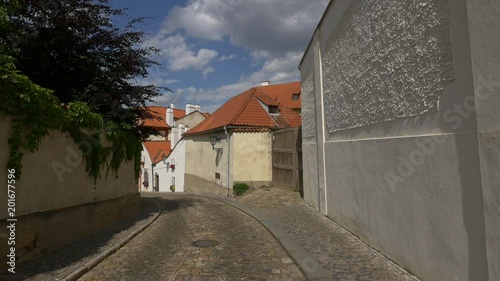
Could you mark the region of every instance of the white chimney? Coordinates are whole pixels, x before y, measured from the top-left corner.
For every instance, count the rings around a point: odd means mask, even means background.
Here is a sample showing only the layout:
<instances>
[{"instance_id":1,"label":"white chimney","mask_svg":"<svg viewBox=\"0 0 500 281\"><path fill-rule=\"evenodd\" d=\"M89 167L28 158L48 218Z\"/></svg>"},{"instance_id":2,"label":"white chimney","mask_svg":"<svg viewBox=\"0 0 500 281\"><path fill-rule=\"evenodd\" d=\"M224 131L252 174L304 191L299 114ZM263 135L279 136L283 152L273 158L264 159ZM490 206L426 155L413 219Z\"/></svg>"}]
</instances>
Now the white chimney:
<instances>
[{"instance_id":1,"label":"white chimney","mask_svg":"<svg viewBox=\"0 0 500 281\"><path fill-rule=\"evenodd\" d=\"M270 85L270 81L261 81L261 86L269 86Z\"/></svg>"},{"instance_id":2,"label":"white chimney","mask_svg":"<svg viewBox=\"0 0 500 281\"><path fill-rule=\"evenodd\" d=\"M176 109L175 108L175 104L173 102L171 105L170 103L170 108Z\"/></svg>"},{"instance_id":3,"label":"white chimney","mask_svg":"<svg viewBox=\"0 0 500 281\"><path fill-rule=\"evenodd\" d=\"M186 104L186 115L187 115L195 111L195 105L190 104Z\"/></svg>"},{"instance_id":4,"label":"white chimney","mask_svg":"<svg viewBox=\"0 0 500 281\"><path fill-rule=\"evenodd\" d=\"M201 113L201 106L199 105L195 105L195 111L200 111Z\"/></svg>"},{"instance_id":5,"label":"white chimney","mask_svg":"<svg viewBox=\"0 0 500 281\"><path fill-rule=\"evenodd\" d=\"M184 124L179 124L179 133L178 140L180 140L181 139L183 134L185 133L185 129L186 129Z\"/></svg>"},{"instance_id":6,"label":"white chimney","mask_svg":"<svg viewBox=\"0 0 500 281\"><path fill-rule=\"evenodd\" d=\"M172 128L171 131L171 148L173 148L175 146L179 139L178 136L178 129L176 128Z\"/></svg>"},{"instance_id":7,"label":"white chimney","mask_svg":"<svg viewBox=\"0 0 500 281\"><path fill-rule=\"evenodd\" d=\"M174 112L173 108L167 108L166 115L166 122L168 126L173 127L174 125Z\"/></svg>"}]
</instances>

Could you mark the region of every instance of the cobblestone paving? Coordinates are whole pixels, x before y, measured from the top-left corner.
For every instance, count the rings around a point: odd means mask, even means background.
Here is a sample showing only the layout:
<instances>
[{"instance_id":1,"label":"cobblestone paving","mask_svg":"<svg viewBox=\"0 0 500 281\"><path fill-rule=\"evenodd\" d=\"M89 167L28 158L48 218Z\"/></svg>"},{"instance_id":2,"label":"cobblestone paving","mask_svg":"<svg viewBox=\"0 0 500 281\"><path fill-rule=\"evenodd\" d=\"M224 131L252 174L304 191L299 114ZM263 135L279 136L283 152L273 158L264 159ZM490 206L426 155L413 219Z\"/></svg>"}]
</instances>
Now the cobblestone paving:
<instances>
[{"instance_id":1,"label":"cobblestone paving","mask_svg":"<svg viewBox=\"0 0 500 281\"><path fill-rule=\"evenodd\" d=\"M16 267L16 274L6 273L0 274L0 280L11 281L23 280L46 281L63 280L66 276L82 266L90 260L96 257L101 253L114 246L137 229L144 225L158 213L158 206L156 199L146 198L141 198L141 211L136 215L118 222L111 226L87 237L44 255L23 265Z\"/></svg>"},{"instance_id":2,"label":"cobblestone paving","mask_svg":"<svg viewBox=\"0 0 500 281\"><path fill-rule=\"evenodd\" d=\"M164 211L157 221L122 248L79 279L83 281L100 280L118 280L122 281L135 280L208 280L305 280L301 272L270 233L263 226L247 215L225 204L210 199L190 197L163 198ZM209 248L200 248L193 246L193 242L200 240L218 240L219 245Z\"/></svg>"},{"instance_id":3,"label":"cobblestone paving","mask_svg":"<svg viewBox=\"0 0 500 281\"><path fill-rule=\"evenodd\" d=\"M263 188L255 190L244 196L235 198L232 200L261 212L276 223L284 230L288 232L300 245L314 257L339 280L394 281L415 281L419 280L378 252L368 246L363 242L321 214L315 209L305 203L299 195L299 193L269 188Z\"/></svg>"}]
</instances>

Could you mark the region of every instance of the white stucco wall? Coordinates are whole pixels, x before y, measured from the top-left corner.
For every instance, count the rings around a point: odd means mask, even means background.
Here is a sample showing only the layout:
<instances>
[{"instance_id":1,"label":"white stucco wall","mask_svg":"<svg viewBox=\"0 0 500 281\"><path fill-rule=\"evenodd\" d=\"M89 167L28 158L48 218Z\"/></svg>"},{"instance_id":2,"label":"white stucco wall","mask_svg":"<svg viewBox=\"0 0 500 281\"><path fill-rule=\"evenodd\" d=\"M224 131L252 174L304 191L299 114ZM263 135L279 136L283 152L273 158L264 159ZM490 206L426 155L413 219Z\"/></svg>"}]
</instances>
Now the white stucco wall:
<instances>
[{"instance_id":1,"label":"white stucco wall","mask_svg":"<svg viewBox=\"0 0 500 281\"><path fill-rule=\"evenodd\" d=\"M141 188L139 189L142 191L152 191L153 182L152 171L152 161L146 148L143 143L143 149L141 153L141 160L145 163L141 166L141 170L140 181L139 183ZM145 176L145 171L147 172L148 176L148 180L149 184L147 188L144 186Z\"/></svg>"},{"instance_id":2,"label":"white stucco wall","mask_svg":"<svg viewBox=\"0 0 500 281\"><path fill-rule=\"evenodd\" d=\"M185 185L186 191L191 191L211 193L225 195L228 193L227 186L227 167L228 163L227 156L228 151L226 135L223 131L219 131L213 134L212 133L189 136L185 137L186 145L186 170ZM216 135L220 140L214 147L223 149L221 150L213 150L209 140L210 135ZM232 168L231 170L229 192L232 193ZM216 179L216 173L220 174L220 179Z\"/></svg>"},{"instance_id":3,"label":"white stucco wall","mask_svg":"<svg viewBox=\"0 0 500 281\"><path fill-rule=\"evenodd\" d=\"M80 151L71 138L60 132L54 130L42 142L38 150L34 153L26 152L23 161L23 167L22 178L17 180L15 185L16 199L16 216L58 209L78 205L121 197L137 193L137 186L134 173L133 162L123 163L116 178L111 172L106 179L106 170L103 171L103 177L94 184L94 180L88 176ZM0 123L0 162L4 166L0 171L0 181L7 183L7 169L6 165L9 153L8 139L10 135L10 122L3 119ZM0 204L0 219L7 218L7 204ZM7 202L7 189L3 187L0 196L0 202Z\"/></svg>"},{"instance_id":4,"label":"white stucco wall","mask_svg":"<svg viewBox=\"0 0 500 281\"><path fill-rule=\"evenodd\" d=\"M314 36L300 66L302 75L304 196L306 201L423 280L489 280L499 280L499 178L500 168L498 139L499 117L497 97L478 102L477 118L473 102L480 94L477 88L481 83L480 72L487 81L500 81L498 46L498 1L437 1L353 0L349 1L333 1ZM406 23L390 32L394 20ZM496 94L499 88L490 84L489 91ZM430 34L435 37L426 42L422 37ZM426 33L415 27L431 29ZM383 73L388 70L392 71L390 76ZM389 41L388 34L396 35Z\"/></svg>"},{"instance_id":5,"label":"white stucco wall","mask_svg":"<svg viewBox=\"0 0 500 281\"><path fill-rule=\"evenodd\" d=\"M234 161L233 166L234 173L233 180L236 182L272 182L272 134L269 132L259 133L234 133L232 141L234 141L233 150L233 157Z\"/></svg>"},{"instance_id":6,"label":"white stucco wall","mask_svg":"<svg viewBox=\"0 0 500 281\"><path fill-rule=\"evenodd\" d=\"M499 49L500 39L500 1L490 0L467 0L470 39L474 82L474 90L476 99L477 116L482 182L485 214L484 219L489 275L489 280L500 280L500 113L500 53Z\"/></svg>"},{"instance_id":7,"label":"white stucco wall","mask_svg":"<svg viewBox=\"0 0 500 281\"><path fill-rule=\"evenodd\" d=\"M166 161L167 165L161 163L156 170L160 176L160 185L159 192L171 192L170 185L175 184L175 192L184 192L184 182L185 166L186 144L185 140L180 140L177 144L171 153L168 157ZM171 163L175 165L174 169L170 168Z\"/></svg>"},{"instance_id":8,"label":"white stucco wall","mask_svg":"<svg viewBox=\"0 0 500 281\"><path fill-rule=\"evenodd\" d=\"M201 112L197 111L196 111L192 113L188 115L187 115L180 119L176 121L176 124L183 124L187 126L188 128L192 128L202 122L202 121L206 119L206 118Z\"/></svg>"}]
</instances>

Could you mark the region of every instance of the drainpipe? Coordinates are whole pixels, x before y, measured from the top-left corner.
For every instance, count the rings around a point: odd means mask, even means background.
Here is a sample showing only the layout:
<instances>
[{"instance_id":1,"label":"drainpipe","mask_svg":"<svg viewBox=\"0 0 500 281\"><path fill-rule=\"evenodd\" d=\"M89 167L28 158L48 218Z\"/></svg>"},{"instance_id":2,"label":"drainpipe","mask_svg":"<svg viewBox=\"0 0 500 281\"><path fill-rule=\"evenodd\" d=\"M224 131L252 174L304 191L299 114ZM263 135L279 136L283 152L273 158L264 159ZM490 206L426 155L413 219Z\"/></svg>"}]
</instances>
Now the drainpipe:
<instances>
[{"instance_id":1,"label":"drainpipe","mask_svg":"<svg viewBox=\"0 0 500 281\"><path fill-rule=\"evenodd\" d=\"M227 126L224 126L224 130L226 135L227 141L227 197L231 196L230 195L230 156L231 152L230 147L230 135L229 135Z\"/></svg>"},{"instance_id":2,"label":"drainpipe","mask_svg":"<svg viewBox=\"0 0 500 281\"><path fill-rule=\"evenodd\" d=\"M155 184L154 170L155 164L152 163L151 166L151 191L154 192L154 182Z\"/></svg>"}]
</instances>

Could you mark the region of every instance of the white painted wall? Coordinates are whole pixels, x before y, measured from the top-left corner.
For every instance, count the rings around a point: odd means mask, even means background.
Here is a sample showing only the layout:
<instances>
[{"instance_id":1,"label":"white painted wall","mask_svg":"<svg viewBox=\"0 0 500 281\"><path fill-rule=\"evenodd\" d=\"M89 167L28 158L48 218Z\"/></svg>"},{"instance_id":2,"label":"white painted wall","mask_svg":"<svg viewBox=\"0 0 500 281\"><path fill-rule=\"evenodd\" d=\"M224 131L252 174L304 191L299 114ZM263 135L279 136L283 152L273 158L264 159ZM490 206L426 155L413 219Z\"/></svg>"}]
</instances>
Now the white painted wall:
<instances>
[{"instance_id":1,"label":"white painted wall","mask_svg":"<svg viewBox=\"0 0 500 281\"><path fill-rule=\"evenodd\" d=\"M433 52L443 53L443 61L436 65L436 75L429 75L430 66L420 67L417 46L423 41L416 41L412 44L402 44L413 39L412 27L428 25L403 25L408 30L385 42L387 32L379 35L376 27L380 22L370 22L372 14L390 10L364 9L377 2L369 0L332 1L300 65L302 75L304 190L305 200L369 244L424 280L500 280L500 191L500 133L499 95L500 91L500 56L498 50L500 35L497 28L500 11L499 1L480 0L432 1L432 6L424 3L430 1L404 1L388 0L385 4L401 8L384 21L419 15L405 12L416 8L431 21L432 14L439 15L440 24L434 32L440 36ZM368 89L372 95L344 96L333 79L336 73L343 73L346 82L355 75L357 82L345 87L360 93L367 90L363 85L378 85ZM377 65L370 65L375 61L399 71L396 53L406 51L403 68L414 65L404 70L407 76L401 80L396 79L397 75L383 76ZM364 61L363 69L371 69L371 72L356 71L358 63L348 63L337 69L340 61L346 60L359 50L360 55L377 59ZM427 87L432 79L450 72L444 67L453 65L453 77L446 82L442 90L437 86L432 92ZM426 109L420 103L424 100L405 96L408 92L400 89L413 85L409 91L426 92ZM348 112L341 105L356 101L359 112ZM355 48L333 49L337 46L345 46L347 42L358 42ZM486 91L490 93L490 99L480 99ZM419 77L426 77L427 82L415 83ZM354 19L354 24L346 26L344 20ZM360 33L359 41L349 41ZM439 29L447 26L446 17L450 19L449 28ZM378 79L372 80L375 73L381 75ZM421 2L425 5L408 7ZM404 102L393 103L398 98ZM373 97L372 103L364 103ZM427 102L435 103L435 109Z\"/></svg>"},{"instance_id":2,"label":"white painted wall","mask_svg":"<svg viewBox=\"0 0 500 281\"><path fill-rule=\"evenodd\" d=\"M185 140L180 140L166 160L167 164L159 163L154 171L157 171L160 176L160 183L159 192L171 192L170 185L175 184L175 192L184 192L184 177L186 161L185 162L186 148L186 144ZM171 163L175 165L174 169L170 168Z\"/></svg>"},{"instance_id":3,"label":"white painted wall","mask_svg":"<svg viewBox=\"0 0 500 281\"><path fill-rule=\"evenodd\" d=\"M222 130L214 133L220 140L214 147L223 149L221 150L214 150L211 145L209 139L212 133L203 134L186 137L186 172L185 185L186 191L202 192L223 195L228 194L227 185L227 167L228 163L227 158L228 148L226 136ZM229 190L232 195L232 168L231 170ZM216 179L216 173L220 173L220 179ZM231 163L233 158L231 157Z\"/></svg>"},{"instance_id":4,"label":"white painted wall","mask_svg":"<svg viewBox=\"0 0 500 281\"><path fill-rule=\"evenodd\" d=\"M142 191L152 191L153 182L152 169L152 161L146 148L144 145L142 145L143 149L141 153L141 159L142 159L144 163L141 167L141 173L139 183L141 188L139 189ZM148 174L148 178L149 184L147 189L144 185L145 176L144 178L145 170Z\"/></svg>"},{"instance_id":5,"label":"white painted wall","mask_svg":"<svg viewBox=\"0 0 500 281\"><path fill-rule=\"evenodd\" d=\"M215 149L220 148L219 152L212 149L209 139L212 133L203 134L186 137L186 190L191 191L209 193L223 195L227 195L227 166L228 168L227 154L228 150L227 139L224 131L218 131L214 134L221 140L215 145ZM233 183L242 182L259 185L266 185L272 182L272 134L268 132L263 133L231 133L230 175L229 194L232 194L232 189ZM216 173L220 173L220 179L215 178Z\"/></svg>"}]
</instances>

